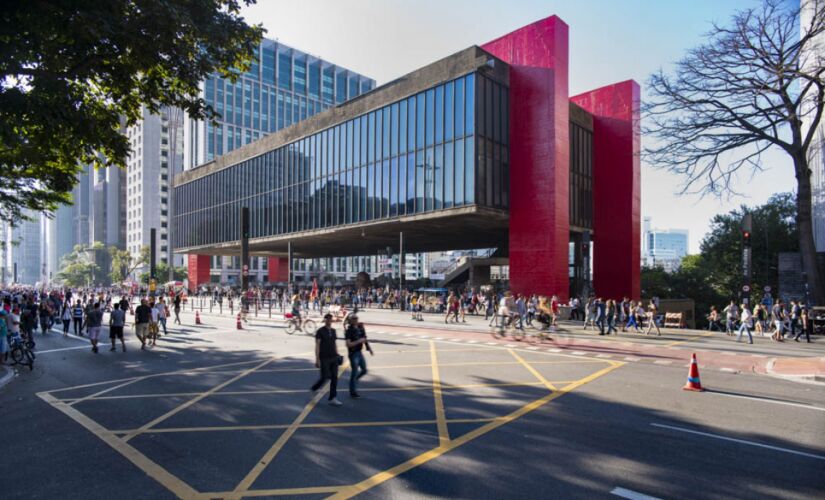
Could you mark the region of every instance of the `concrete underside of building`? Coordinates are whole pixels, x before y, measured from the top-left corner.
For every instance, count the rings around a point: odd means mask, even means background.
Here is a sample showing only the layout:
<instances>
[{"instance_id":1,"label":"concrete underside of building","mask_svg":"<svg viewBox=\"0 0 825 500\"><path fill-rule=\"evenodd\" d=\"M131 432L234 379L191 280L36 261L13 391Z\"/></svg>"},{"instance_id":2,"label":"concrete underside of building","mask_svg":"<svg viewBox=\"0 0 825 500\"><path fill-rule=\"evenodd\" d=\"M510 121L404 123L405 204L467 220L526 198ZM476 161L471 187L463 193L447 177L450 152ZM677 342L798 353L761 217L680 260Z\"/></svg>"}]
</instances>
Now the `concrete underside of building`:
<instances>
[{"instance_id":1,"label":"concrete underside of building","mask_svg":"<svg viewBox=\"0 0 825 500\"><path fill-rule=\"evenodd\" d=\"M510 289L520 293L558 294L563 297L582 292L590 253L587 238L592 238L593 292L606 297L640 297L640 238L639 85L629 80L572 97L568 95L568 25L553 15L486 44L470 48L429 65L348 102L250 144L176 177L176 230L175 251L190 254L190 283L196 286L209 278L209 255L240 254L240 233L234 227L241 206L250 206L254 222L249 244L251 254L270 256L269 279L282 277L289 249L294 257L370 256L388 248L398 252L402 232L404 253L498 247L497 255L509 257ZM354 130L357 151L359 130L373 132L363 121L378 117L377 170L373 170L372 149L363 164L345 147ZM410 154L403 155L404 132L397 132L396 105L427 118L427 129L410 115ZM448 100L466 88L466 116ZM384 148L383 177L381 173L381 110L393 124L384 128ZM465 165L449 154L462 145L469 147ZM458 134L458 119L467 120L468 131ZM295 161L305 170L289 170ZM455 125L455 138L444 130ZM299 183L304 191L288 191ZM429 135L435 119L435 140Z\"/></svg>"}]
</instances>

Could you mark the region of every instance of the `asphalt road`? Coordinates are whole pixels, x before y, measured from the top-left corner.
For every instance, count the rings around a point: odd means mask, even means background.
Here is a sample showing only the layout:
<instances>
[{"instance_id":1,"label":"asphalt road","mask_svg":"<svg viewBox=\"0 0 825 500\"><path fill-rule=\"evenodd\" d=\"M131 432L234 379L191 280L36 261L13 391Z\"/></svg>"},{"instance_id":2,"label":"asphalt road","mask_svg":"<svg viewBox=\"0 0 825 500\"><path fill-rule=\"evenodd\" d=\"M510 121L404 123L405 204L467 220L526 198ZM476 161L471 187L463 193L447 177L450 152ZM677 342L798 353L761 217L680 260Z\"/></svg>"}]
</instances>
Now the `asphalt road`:
<instances>
[{"instance_id":1,"label":"asphalt road","mask_svg":"<svg viewBox=\"0 0 825 500\"><path fill-rule=\"evenodd\" d=\"M324 390L313 395L308 388L316 378L310 337L286 335L280 326L254 320L240 333L231 320L209 317L205 326L172 327L156 348L142 352L130 331L127 351L91 353L86 340L52 335L38 339L38 357L33 371L23 370L0 392L5 438L0 452L15 469L3 486L3 498L141 498L275 496L300 498L343 497L386 498L514 498L648 496L663 498L816 498L825 494L825 393L821 385L801 384L756 375L703 371L704 393L681 391L687 373L683 366L663 366L579 356L542 347L504 341L492 345L449 330L411 332L408 328L377 327L370 329L375 356L367 359L371 371L361 383L362 400L351 400L347 394L348 370L339 382L341 408L328 407Z\"/></svg>"}]
</instances>

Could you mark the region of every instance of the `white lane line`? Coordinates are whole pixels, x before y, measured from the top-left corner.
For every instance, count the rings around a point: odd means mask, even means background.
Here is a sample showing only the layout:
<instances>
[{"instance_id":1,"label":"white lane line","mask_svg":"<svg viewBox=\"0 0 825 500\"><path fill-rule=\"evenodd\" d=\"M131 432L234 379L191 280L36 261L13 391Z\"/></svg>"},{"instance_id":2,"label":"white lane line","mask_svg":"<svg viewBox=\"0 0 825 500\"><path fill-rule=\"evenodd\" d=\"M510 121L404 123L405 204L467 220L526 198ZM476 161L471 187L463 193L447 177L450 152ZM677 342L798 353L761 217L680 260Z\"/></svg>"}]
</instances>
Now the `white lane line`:
<instances>
[{"instance_id":1,"label":"white lane line","mask_svg":"<svg viewBox=\"0 0 825 500\"><path fill-rule=\"evenodd\" d=\"M486 345L500 345L496 342L487 342Z\"/></svg>"},{"instance_id":2,"label":"white lane line","mask_svg":"<svg viewBox=\"0 0 825 500\"><path fill-rule=\"evenodd\" d=\"M608 358L612 358L612 356L611 354L607 354L601 353L603 354L597 354L596 357L599 358L603 358L607 359Z\"/></svg>"},{"instance_id":3,"label":"white lane line","mask_svg":"<svg viewBox=\"0 0 825 500\"><path fill-rule=\"evenodd\" d=\"M708 433L663 424L651 423L650 425L655 427L668 429L676 431L698 435L706 437L738 443L782 452L820 460L825 460L825 456L818 455L760 443L734 438Z\"/></svg>"},{"instance_id":4,"label":"white lane line","mask_svg":"<svg viewBox=\"0 0 825 500\"><path fill-rule=\"evenodd\" d=\"M773 400L759 397L734 394L730 394L713 391L706 391L707 394L711 394L719 396L729 397L756 401L765 403L776 404L795 407L819 411L825 411L825 408L816 406L790 402Z\"/></svg>"},{"instance_id":5,"label":"white lane line","mask_svg":"<svg viewBox=\"0 0 825 500\"><path fill-rule=\"evenodd\" d=\"M526 348L529 350L535 350L533 351L540 349L537 347L533 346Z\"/></svg>"},{"instance_id":6,"label":"white lane line","mask_svg":"<svg viewBox=\"0 0 825 500\"><path fill-rule=\"evenodd\" d=\"M738 371L734 369L725 367L721 368L720 367L720 371L728 373L738 373Z\"/></svg>"},{"instance_id":7,"label":"white lane line","mask_svg":"<svg viewBox=\"0 0 825 500\"><path fill-rule=\"evenodd\" d=\"M641 360L641 358L630 356L623 358L625 361L636 362Z\"/></svg>"},{"instance_id":8,"label":"white lane line","mask_svg":"<svg viewBox=\"0 0 825 500\"><path fill-rule=\"evenodd\" d=\"M477 340L469 340L468 343L474 344L480 342Z\"/></svg>"},{"instance_id":9,"label":"white lane line","mask_svg":"<svg viewBox=\"0 0 825 500\"><path fill-rule=\"evenodd\" d=\"M580 351L572 351L570 354L578 356L581 356L586 355L586 352Z\"/></svg>"},{"instance_id":10,"label":"white lane line","mask_svg":"<svg viewBox=\"0 0 825 500\"><path fill-rule=\"evenodd\" d=\"M63 348L54 349L39 351L35 351L36 356L37 355L54 352L83 349L89 349L89 345L85 345L83 346L79 346Z\"/></svg>"},{"instance_id":11,"label":"white lane line","mask_svg":"<svg viewBox=\"0 0 825 500\"><path fill-rule=\"evenodd\" d=\"M653 364L664 365L670 365L672 362L672 360L657 360L653 362L655 363Z\"/></svg>"},{"instance_id":12,"label":"white lane line","mask_svg":"<svg viewBox=\"0 0 825 500\"><path fill-rule=\"evenodd\" d=\"M548 352L559 353L563 352L563 350L562 349L554 348L552 349L547 349Z\"/></svg>"},{"instance_id":13,"label":"white lane line","mask_svg":"<svg viewBox=\"0 0 825 500\"><path fill-rule=\"evenodd\" d=\"M616 496L632 500L661 500L657 497L654 497L631 490L619 487L615 487L610 493Z\"/></svg>"}]
</instances>

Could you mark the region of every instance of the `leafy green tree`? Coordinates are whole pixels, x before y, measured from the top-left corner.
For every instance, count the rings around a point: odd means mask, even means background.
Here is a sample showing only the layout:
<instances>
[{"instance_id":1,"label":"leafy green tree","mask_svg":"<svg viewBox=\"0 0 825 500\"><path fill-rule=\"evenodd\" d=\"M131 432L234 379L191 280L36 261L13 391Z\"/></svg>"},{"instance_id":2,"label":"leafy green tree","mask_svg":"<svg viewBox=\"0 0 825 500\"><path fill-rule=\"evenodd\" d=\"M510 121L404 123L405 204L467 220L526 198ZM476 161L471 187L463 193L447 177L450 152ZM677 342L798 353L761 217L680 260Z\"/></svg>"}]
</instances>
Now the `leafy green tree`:
<instances>
[{"instance_id":1,"label":"leafy green tree","mask_svg":"<svg viewBox=\"0 0 825 500\"><path fill-rule=\"evenodd\" d=\"M797 181L796 211L797 245L814 303L825 304L825 279L820 275L813 238L811 168L810 161L814 152L823 147L816 133L825 113L825 54L817 42L825 33L825 0L804 0L798 2L763 0L760 5L737 12L726 25L716 24L712 26L703 44L687 52L669 75L662 71L651 76L648 87L650 98L645 107L645 133L652 139L646 153L652 165L683 175L686 181L684 190L721 195L742 192L737 180L763 171L762 153L774 149L786 156L792 166L786 173ZM811 14L803 21L800 9L804 9ZM731 283L723 282L719 286L729 287Z\"/></svg>"},{"instance_id":2,"label":"leafy green tree","mask_svg":"<svg viewBox=\"0 0 825 500\"><path fill-rule=\"evenodd\" d=\"M150 246L142 246L139 256L133 256L129 250L120 249L115 246L110 246L108 250L111 263L110 276L112 283L120 283L135 272L138 268L149 262L150 255Z\"/></svg>"},{"instance_id":3,"label":"leafy green tree","mask_svg":"<svg viewBox=\"0 0 825 500\"><path fill-rule=\"evenodd\" d=\"M57 280L68 286L77 287L83 287L91 285L94 281L95 274L98 269L98 267L94 260L93 255L89 250L90 245L75 245L73 251L66 255L61 262L61 268L56 277Z\"/></svg>"},{"instance_id":4,"label":"leafy green tree","mask_svg":"<svg viewBox=\"0 0 825 500\"><path fill-rule=\"evenodd\" d=\"M169 265L165 262L159 262L156 266L156 273L158 284L163 284L169 275ZM185 267L174 267L174 281L185 281L188 277L188 269ZM148 271L140 274L140 282L148 285L150 276Z\"/></svg>"},{"instance_id":5,"label":"leafy green tree","mask_svg":"<svg viewBox=\"0 0 825 500\"><path fill-rule=\"evenodd\" d=\"M201 120L216 117L215 110L198 96L199 85L213 73L232 79L248 68L264 30L259 26L248 26L240 15L241 4L251 5L256 0L107 0L34 2L19 0L5 0L0 15L0 172L0 217L6 220L20 218L23 208L52 211L61 203L67 203L81 164L124 166L130 146L121 126L134 124L140 117L144 105L153 113L165 106L174 106Z\"/></svg>"},{"instance_id":6,"label":"leafy green tree","mask_svg":"<svg viewBox=\"0 0 825 500\"><path fill-rule=\"evenodd\" d=\"M642 294L646 297L658 296L662 298L689 298L694 299L698 322L701 326L711 305L722 306L732 299L737 298L742 284L741 256L742 250L741 219L745 213L751 213L753 218L751 237L752 253L752 286L755 300L761 299L760 291L765 285L777 290L778 280L778 253L799 251L795 220L796 203L792 193L781 193L771 197L766 204L752 208L743 206L728 213L715 216L712 220L710 230L700 245L700 254L685 256L678 271L669 273L660 268L643 268L641 275Z\"/></svg>"}]
</instances>

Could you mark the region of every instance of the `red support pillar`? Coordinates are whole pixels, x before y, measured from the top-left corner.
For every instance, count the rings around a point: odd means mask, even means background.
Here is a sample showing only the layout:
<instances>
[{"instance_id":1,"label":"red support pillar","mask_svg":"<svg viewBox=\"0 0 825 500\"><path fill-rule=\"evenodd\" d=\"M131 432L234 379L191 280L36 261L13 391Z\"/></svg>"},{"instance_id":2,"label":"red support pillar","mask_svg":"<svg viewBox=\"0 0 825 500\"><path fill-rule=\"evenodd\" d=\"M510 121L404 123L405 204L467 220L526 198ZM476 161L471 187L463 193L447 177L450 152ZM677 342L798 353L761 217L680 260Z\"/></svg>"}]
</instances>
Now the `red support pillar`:
<instances>
[{"instance_id":1,"label":"red support pillar","mask_svg":"<svg viewBox=\"0 0 825 500\"><path fill-rule=\"evenodd\" d=\"M568 75L568 27L559 17L553 16L526 26L482 46L486 50L510 65L510 199L509 244L510 288L517 293L557 294L565 301L569 293L568 261L569 235L569 128Z\"/></svg>"},{"instance_id":2,"label":"red support pillar","mask_svg":"<svg viewBox=\"0 0 825 500\"><path fill-rule=\"evenodd\" d=\"M635 81L629 80L590 91L570 99L594 116L593 151L593 192L594 204L593 267L595 292L602 297L619 299L625 296L635 299L640 299L640 223L640 87Z\"/></svg>"},{"instance_id":3,"label":"red support pillar","mask_svg":"<svg viewBox=\"0 0 825 500\"><path fill-rule=\"evenodd\" d=\"M202 285L210 282L210 263L211 257L207 255L188 254L188 275L189 289L194 290Z\"/></svg>"},{"instance_id":4,"label":"red support pillar","mask_svg":"<svg viewBox=\"0 0 825 500\"><path fill-rule=\"evenodd\" d=\"M288 282L288 258L280 257L268 257L268 278L269 282Z\"/></svg>"}]
</instances>

